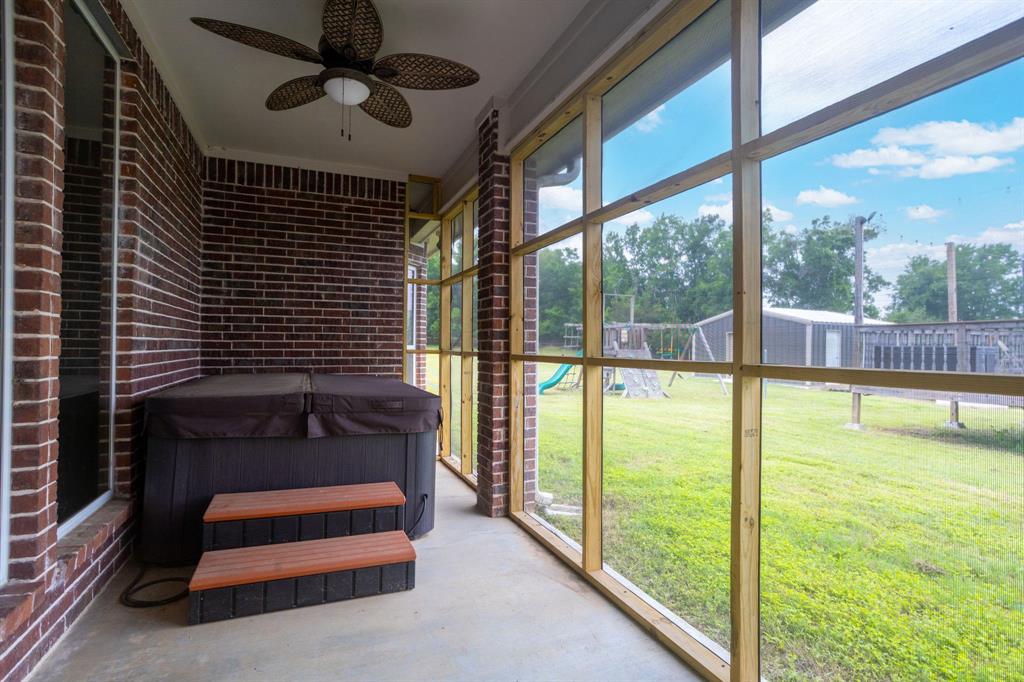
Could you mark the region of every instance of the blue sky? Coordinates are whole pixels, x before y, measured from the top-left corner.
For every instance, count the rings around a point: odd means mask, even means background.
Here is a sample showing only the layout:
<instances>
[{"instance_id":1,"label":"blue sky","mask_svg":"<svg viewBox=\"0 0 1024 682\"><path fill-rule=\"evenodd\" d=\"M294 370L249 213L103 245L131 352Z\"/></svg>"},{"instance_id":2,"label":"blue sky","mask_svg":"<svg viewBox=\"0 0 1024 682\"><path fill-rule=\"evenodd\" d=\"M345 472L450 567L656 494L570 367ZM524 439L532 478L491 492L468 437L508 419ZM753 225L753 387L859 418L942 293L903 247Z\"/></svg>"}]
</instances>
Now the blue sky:
<instances>
[{"instance_id":1,"label":"blue sky","mask_svg":"<svg viewBox=\"0 0 1024 682\"><path fill-rule=\"evenodd\" d=\"M763 198L781 229L802 230L816 217L828 215L839 220L874 212L884 234L867 245L866 263L892 282L913 254L944 258L944 242L1010 243L1024 255L1024 60L1018 60L975 79L764 162L762 172ZM997 0L874 3L870 0L820 1L764 38L763 127L767 132L955 47L1024 14L1024 2ZM607 142L604 149L604 199L608 202L724 151L730 146L729 67L726 63ZM655 204L607 227L618 230L627 222L648 223L663 212L687 217L715 213L731 222L731 184L725 178ZM581 179L568 186L543 190L541 220L547 230L579 214ZM841 43L849 36L872 36L856 50ZM793 50L826 55L817 59L791 59ZM871 22L868 32L848 31L852 21ZM817 36L816 40L793 41L796 35ZM856 12L866 2L874 12Z\"/></svg>"}]
</instances>

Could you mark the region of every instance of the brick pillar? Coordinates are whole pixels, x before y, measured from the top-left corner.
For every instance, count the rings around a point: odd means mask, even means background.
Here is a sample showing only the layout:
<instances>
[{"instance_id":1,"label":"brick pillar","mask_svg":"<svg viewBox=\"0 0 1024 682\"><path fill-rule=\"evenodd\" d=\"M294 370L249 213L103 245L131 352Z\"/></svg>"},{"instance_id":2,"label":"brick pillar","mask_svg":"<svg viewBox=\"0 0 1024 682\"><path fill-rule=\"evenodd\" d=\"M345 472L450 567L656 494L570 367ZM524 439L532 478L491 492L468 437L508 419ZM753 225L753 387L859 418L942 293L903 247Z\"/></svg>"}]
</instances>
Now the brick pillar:
<instances>
[{"instance_id":1,"label":"brick pillar","mask_svg":"<svg viewBox=\"0 0 1024 682\"><path fill-rule=\"evenodd\" d=\"M33 581L51 577L56 553L56 499L59 334L60 330L61 213L63 208L64 128L64 67L65 53L63 11L61 0L40 0L32 3L16 3L14 32L17 37L15 97L18 108L15 125L15 161L16 165L14 287L14 361L11 502L10 580Z\"/></svg>"},{"instance_id":2,"label":"brick pillar","mask_svg":"<svg viewBox=\"0 0 1024 682\"><path fill-rule=\"evenodd\" d=\"M509 189L509 157L498 154L498 111L492 111L479 126L479 308L479 322L478 420L477 507L490 516L506 515L508 510L510 405L509 400Z\"/></svg>"}]
</instances>

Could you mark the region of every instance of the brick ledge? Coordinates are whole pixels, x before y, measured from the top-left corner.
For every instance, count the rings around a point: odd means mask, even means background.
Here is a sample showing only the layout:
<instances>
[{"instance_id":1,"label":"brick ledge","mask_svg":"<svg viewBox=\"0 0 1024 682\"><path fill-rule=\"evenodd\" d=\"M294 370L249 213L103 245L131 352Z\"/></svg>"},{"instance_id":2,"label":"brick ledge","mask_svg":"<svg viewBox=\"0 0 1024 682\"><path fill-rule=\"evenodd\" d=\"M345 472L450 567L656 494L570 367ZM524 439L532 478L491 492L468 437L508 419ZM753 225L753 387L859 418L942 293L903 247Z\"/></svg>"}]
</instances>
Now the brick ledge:
<instances>
[{"instance_id":1,"label":"brick ledge","mask_svg":"<svg viewBox=\"0 0 1024 682\"><path fill-rule=\"evenodd\" d=\"M132 502L128 500L111 499L56 544L57 560L52 573L61 584L52 585L51 590L61 590L73 581L78 574L96 560L98 553L120 528L131 521ZM44 580L29 581L13 581L0 588L0 641L5 642L29 620L38 609L46 605L46 593Z\"/></svg>"}]
</instances>

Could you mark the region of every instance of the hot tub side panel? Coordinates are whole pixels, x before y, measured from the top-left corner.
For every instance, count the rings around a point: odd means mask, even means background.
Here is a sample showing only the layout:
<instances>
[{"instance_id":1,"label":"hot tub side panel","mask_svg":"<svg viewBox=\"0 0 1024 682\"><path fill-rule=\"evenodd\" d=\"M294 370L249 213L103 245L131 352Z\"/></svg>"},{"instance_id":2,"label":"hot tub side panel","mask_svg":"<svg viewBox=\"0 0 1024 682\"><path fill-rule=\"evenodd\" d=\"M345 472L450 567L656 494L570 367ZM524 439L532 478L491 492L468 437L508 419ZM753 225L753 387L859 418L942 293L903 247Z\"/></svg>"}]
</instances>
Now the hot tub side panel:
<instances>
[{"instance_id":1,"label":"hot tub side panel","mask_svg":"<svg viewBox=\"0 0 1024 682\"><path fill-rule=\"evenodd\" d=\"M428 533L434 526L435 432L408 434L380 434L341 436L315 439L282 438L175 439L151 437L148 442L146 483L144 492L141 555L143 561L169 565L195 563L201 554L202 516L214 494L393 481L402 489L407 499L406 530L413 539Z\"/></svg>"}]
</instances>

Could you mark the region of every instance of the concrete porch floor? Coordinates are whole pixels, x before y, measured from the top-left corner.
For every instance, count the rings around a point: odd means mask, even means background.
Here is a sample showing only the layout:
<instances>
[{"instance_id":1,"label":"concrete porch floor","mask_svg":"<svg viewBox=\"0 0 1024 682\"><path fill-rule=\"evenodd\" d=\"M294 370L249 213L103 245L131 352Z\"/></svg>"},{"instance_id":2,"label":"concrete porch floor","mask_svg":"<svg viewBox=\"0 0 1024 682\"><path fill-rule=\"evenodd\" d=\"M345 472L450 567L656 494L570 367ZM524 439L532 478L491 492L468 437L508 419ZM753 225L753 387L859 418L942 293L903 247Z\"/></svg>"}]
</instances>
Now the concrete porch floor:
<instances>
[{"instance_id":1,"label":"concrete porch floor","mask_svg":"<svg viewBox=\"0 0 1024 682\"><path fill-rule=\"evenodd\" d=\"M475 512L473 492L444 467L438 465L436 529L414 544L418 554L415 590L198 626L186 627L186 601L154 609L129 609L119 605L116 598L138 568L130 563L87 610L32 675L32 680L249 680L697 680L701 678L508 519L486 519ZM168 575L182 574L181 569L161 572Z\"/></svg>"}]
</instances>

